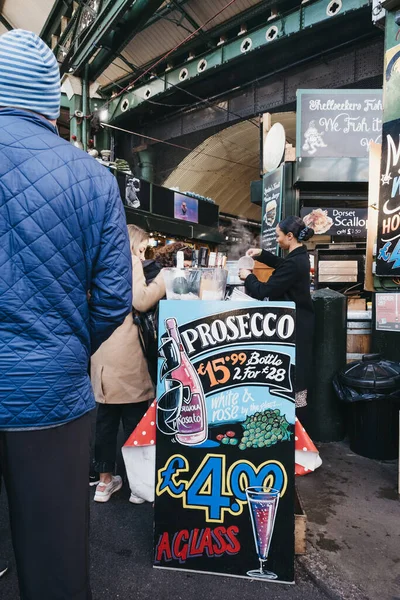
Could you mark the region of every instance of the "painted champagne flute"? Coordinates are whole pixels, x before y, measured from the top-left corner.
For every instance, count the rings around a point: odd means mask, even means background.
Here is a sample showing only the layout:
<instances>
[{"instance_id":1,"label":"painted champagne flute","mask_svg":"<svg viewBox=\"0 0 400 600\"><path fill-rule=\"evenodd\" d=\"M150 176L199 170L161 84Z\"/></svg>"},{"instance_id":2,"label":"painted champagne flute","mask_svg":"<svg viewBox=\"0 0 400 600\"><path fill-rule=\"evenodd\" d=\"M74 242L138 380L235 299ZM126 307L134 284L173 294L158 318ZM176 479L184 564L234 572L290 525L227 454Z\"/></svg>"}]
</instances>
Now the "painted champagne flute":
<instances>
[{"instance_id":1,"label":"painted champagne flute","mask_svg":"<svg viewBox=\"0 0 400 600\"><path fill-rule=\"evenodd\" d=\"M275 520L279 502L279 491L270 487L262 486L254 486L246 489L246 494L250 513L256 550L260 563L259 569L248 571L247 575L253 578L267 579L270 580L277 579L278 575L266 569L266 565L268 558L270 545L274 529Z\"/></svg>"}]
</instances>

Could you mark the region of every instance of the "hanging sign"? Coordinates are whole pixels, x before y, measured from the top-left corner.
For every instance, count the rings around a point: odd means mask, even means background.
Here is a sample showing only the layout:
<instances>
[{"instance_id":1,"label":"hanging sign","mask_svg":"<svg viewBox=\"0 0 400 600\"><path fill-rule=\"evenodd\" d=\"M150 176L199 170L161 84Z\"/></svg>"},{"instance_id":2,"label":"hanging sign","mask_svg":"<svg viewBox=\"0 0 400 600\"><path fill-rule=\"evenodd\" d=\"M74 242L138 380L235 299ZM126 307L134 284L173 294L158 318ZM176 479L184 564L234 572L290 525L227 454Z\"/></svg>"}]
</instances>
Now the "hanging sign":
<instances>
[{"instance_id":1,"label":"hanging sign","mask_svg":"<svg viewBox=\"0 0 400 600\"><path fill-rule=\"evenodd\" d=\"M279 168L263 176L263 190L262 213L261 240L261 247L265 250L277 255L276 231L276 227L280 220L281 216L283 185L283 164Z\"/></svg>"},{"instance_id":2,"label":"hanging sign","mask_svg":"<svg viewBox=\"0 0 400 600\"><path fill-rule=\"evenodd\" d=\"M307 226L313 228L316 235L347 236L362 238L366 238L367 232L367 227L368 209L326 208L309 207L301 209L301 216Z\"/></svg>"},{"instance_id":3,"label":"hanging sign","mask_svg":"<svg viewBox=\"0 0 400 600\"><path fill-rule=\"evenodd\" d=\"M369 143L373 141L380 144L382 131L382 90L297 90L297 157L306 157L328 158L335 157L360 157L368 158Z\"/></svg>"},{"instance_id":4,"label":"hanging sign","mask_svg":"<svg viewBox=\"0 0 400 600\"><path fill-rule=\"evenodd\" d=\"M159 315L159 369L157 393L156 491L155 510L155 552L154 563L156 567L203 572L292 583L294 578L294 421L295 310L293 303L241 302L201 302L161 301Z\"/></svg>"}]
</instances>

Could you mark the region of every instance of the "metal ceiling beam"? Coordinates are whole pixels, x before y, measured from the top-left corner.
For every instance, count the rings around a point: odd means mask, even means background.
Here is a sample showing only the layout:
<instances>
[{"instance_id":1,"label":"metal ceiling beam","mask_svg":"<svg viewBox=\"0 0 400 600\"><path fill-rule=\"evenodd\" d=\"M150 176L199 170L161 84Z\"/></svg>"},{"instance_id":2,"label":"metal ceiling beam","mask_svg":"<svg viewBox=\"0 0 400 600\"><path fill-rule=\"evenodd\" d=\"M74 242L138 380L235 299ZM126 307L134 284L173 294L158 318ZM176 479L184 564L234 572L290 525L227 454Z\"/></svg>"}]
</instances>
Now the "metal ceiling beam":
<instances>
[{"instance_id":1,"label":"metal ceiling beam","mask_svg":"<svg viewBox=\"0 0 400 600\"><path fill-rule=\"evenodd\" d=\"M78 40L73 40L70 48L61 65L61 74L72 70L76 76L82 74L85 68L99 47L103 45L104 41L109 33L114 30L132 4L132 0L109 0L101 5L99 13L94 20L81 35ZM135 7L138 0L134 4Z\"/></svg>"},{"instance_id":2,"label":"metal ceiling beam","mask_svg":"<svg viewBox=\"0 0 400 600\"><path fill-rule=\"evenodd\" d=\"M111 121L126 116L132 111L141 108L142 113L147 101L157 100L166 94L171 94L176 86L187 87L202 78L217 77L219 72L231 65L237 65L238 61L246 59L249 63L254 51L263 51L268 63L264 62L263 71L270 69L275 58L280 57L280 50L283 41L292 41L293 53L299 41L295 42L295 36L301 33L312 35L315 44L317 33L317 27L331 22L332 39L339 38L348 17L351 13L360 15L357 19L356 15L352 19L361 24L352 27L366 27L360 17L369 10L369 0L347 0L346 4L333 3L328 0L318 0L313 3L303 5L298 9L280 18L265 23L245 35L238 37L214 50L184 63L179 67L169 70L143 83L139 83L132 89L111 101L109 108ZM303 42L302 51L307 53L312 44L309 37L308 45ZM345 34L348 38L352 33L351 31ZM329 12L334 4L334 13ZM325 28L324 40L327 36Z\"/></svg>"},{"instance_id":3,"label":"metal ceiling beam","mask_svg":"<svg viewBox=\"0 0 400 600\"><path fill-rule=\"evenodd\" d=\"M161 5L164 0L136 0L132 7L126 13L120 22L112 28L108 28L104 35L97 39L96 48L101 46L102 48L91 64L89 76L91 80L95 80L112 62L126 46L130 41L143 27L148 20Z\"/></svg>"},{"instance_id":4,"label":"metal ceiling beam","mask_svg":"<svg viewBox=\"0 0 400 600\"><path fill-rule=\"evenodd\" d=\"M176 0L171 0L170 4L176 8L181 14L190 24L195 30L199 29L201 27L200 26L191 16L185 9L182 4L181 4Z\"/></svg>"},{"instance_id":5,"label":"metal ceiling beam","mask_svg":"<svg viewBox=\"0 0 400 600\"><path fill-rule=\"evenodd\" d=\"M1 14L0 15L0 23L9 31L13 30L14 28L8 20Z\"/></svg>"},{"instance_id":6,"label":"metal ceiling beam","mask_svg":"<svg viewBox=\"0 0 400 600\"><path fill-rule=\"evenodd\" d=\"M196 51L201 44L204 48L204 38L208 40L207 47L216 47L216 41L222 35L226 35L247 20L256 19L260 20L264 16L269 15L272 7L280 6L283 8L288 6L293 0L264 0L263 2L248 9L220 24L215 27L204 32L203 36L196 36L186 44L180 47L178 51L170 55L168 60L172 61L183 54L187 55L189 51ZM129 84L131 78L129 75L118 79L113 83L107 84L101 87L101 91L107 94L114 90ZM147 22L145 29L149 27L155 22L163 17L165 11L169 13L173 11L171 1L166 8L157 12L157 19L156 15ZM141 65L141 69L144 71L152 64L157 61L160 57L156 57L147 64ZM181 7L189 1L183 0L179 2L175 1ZM296 8L299 3L296 1Z\"/></svg>"},{"instance_id":7,"label":"metal ceiling beam","mask_svg":"<svg viewBox=\"0 0 400 600\"><path fill-rule=\"evenodd\" d=\"M61 18L67 14L70 10L72 6L74 0L57 0L54 5L41 31L40 36L50 47L51 43L51 39L52 35L56 35L60 28Z\"/></svg>"},{"instance_id":8,"label":"metal ceiling beam","mask_svg":"<svg viewBox=\"0 0 400 600\"><path fill-rule=\"evenodd\" d=\"M189 114L185 108L174 113L162 116L156 121L153 115L144 126L140 126L140 132L151 137L169 141L215 127L223 128L240 120L236 114L238 100L240 104L240 112L242 119L250 119L264 112L278 112L296 109L296 93L299 86L297 73L301 72L301 87L312 88L319 77L323 77L323 88L357 87L368 88L375 87L374 78L381 87L384 46L382 37L372 31L372 37L364 40L352 40L348 43L323 54L299 61L293 56L292 64L287 63L284 69L269 72L263 77L242 86L240 90L234 89L226 90L217 96L208 104L192 105ZM222 111L218 108L223 101L228 111ZM338 70L337 66L338 60L347 67Z\"/></svg>"},{"instance_id":9,"label":"metal ceiling beam","mask_svg":"<svg viewBox=\"0 0 400 600\"><path fill-rule=\"evenodd\" d=\"M172 2L168 2L165 7L162 8L149 19L146 24L146 28L156 22L164 18L168 17L169 14L175 10L175 8L172 4ZM191 0L180 0L179 5L182 6L188 3Z\"/></svg>"},{"instance_id":10,"label":"metal ceiling beam","mask_svg":"<svg viewBox=\"0 0 400 600\"><path fill-rule=\"evenodd\" d=\"M193 27L194 31L198 31L198 35L210 49L213 47L213 44L210 37L208 35L201 27L197 21L190 15L184 7L182 2L181 4L176 0L171 0L171 4L179 11L183 18L187 20L189 24Z\"/></svg>"}]
</instances>

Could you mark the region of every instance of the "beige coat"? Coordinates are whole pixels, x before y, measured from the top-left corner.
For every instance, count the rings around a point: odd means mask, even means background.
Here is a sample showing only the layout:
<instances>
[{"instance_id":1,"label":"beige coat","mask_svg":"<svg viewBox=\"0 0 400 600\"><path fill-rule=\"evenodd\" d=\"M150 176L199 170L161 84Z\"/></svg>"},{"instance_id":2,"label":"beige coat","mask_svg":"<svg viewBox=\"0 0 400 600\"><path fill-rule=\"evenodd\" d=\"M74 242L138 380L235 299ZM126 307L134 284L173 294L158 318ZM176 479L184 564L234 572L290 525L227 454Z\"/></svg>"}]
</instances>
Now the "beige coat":
<instances>
[{"instance_id":1,"label":"beige coat","mask_svg":"<svg viewBox=\"0 0 400 600\"><path fill-rule=\"evenodd\" d=\"M97 403L121 404L142 402L154 399L154 388L148 370L147 363L140 344L138 328L133 321L132 312L126 318L122 325L116 329L109 339L104 342L91 359L91 379ZM165 286L162 273L160 273L147 287L141 262L137 257L132 257L133 267L133 308L141 312L145 312L154 306L159 300L165 296Z\"/></svg>"}]
</instances>

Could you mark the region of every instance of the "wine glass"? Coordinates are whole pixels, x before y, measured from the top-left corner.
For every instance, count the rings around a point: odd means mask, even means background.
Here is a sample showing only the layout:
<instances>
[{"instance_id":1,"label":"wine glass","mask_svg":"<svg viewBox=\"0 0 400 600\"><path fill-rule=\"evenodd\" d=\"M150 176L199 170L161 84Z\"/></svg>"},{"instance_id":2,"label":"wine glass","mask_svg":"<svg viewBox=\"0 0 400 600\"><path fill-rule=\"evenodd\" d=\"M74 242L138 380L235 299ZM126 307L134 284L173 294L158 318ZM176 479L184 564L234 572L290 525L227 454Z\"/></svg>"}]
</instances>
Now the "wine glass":
<instances>
[{"instance_id":1,"label":"wine glass","mask_svg":"<svg viewBox=\"0 0 400 600\"><path fill-rule=\"evenodd\" d=\"M268 557L269 549L273 533L276 515L280 496L278 490L265 486L254 486L246 489L246 494L248 502L252 525L256 549L260 564L259 569L248 571L247 575L253 578L258 578L272 580L278 577L276 574L266 569L266 565Z\"/></svg>"}]
</instances>

